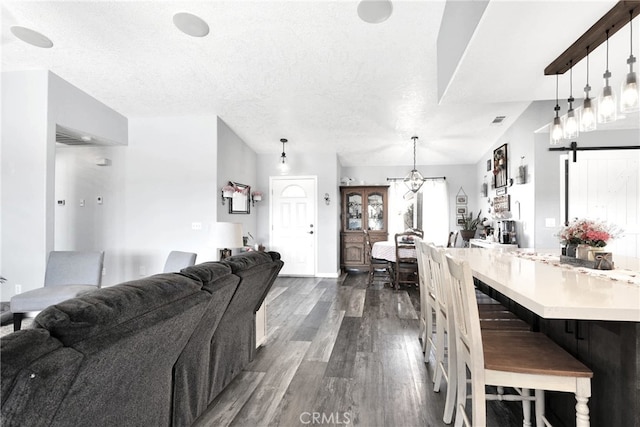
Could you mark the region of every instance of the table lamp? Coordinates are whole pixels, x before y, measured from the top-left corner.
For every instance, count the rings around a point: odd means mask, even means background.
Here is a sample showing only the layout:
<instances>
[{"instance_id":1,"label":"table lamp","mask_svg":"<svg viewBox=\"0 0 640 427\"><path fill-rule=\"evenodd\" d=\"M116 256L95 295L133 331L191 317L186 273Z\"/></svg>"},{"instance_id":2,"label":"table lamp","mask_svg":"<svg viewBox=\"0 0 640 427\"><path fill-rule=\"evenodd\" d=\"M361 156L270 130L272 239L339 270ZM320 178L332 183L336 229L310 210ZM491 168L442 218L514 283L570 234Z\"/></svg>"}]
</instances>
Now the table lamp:
<instances>
[{"instance_id":1,"label":"table lamp","mask_svg":"<svg viewBox=\"0 0 640 427\"><path fill-rule=\"evenodd\" d=\"M243 246L242 231L242 223L218 222L215 228L215 233L212 240L213 240L218 248L224 248L220 250L220 260L223 260L232 254L231 248L238 248Z\"/></svg>"}]
</instances>

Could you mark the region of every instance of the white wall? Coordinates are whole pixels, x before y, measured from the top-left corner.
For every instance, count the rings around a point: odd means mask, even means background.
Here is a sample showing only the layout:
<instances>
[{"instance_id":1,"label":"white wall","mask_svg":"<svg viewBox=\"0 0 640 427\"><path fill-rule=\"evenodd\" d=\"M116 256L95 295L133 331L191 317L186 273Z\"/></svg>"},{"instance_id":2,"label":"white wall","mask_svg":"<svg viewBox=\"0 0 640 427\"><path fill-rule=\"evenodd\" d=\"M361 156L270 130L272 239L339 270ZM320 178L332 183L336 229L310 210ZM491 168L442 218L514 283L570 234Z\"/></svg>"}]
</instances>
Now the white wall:
<instances>
[{"instance_id":1,"label":"white wall","mask_svg":"<svg viewBox=\"0 0 640 427\"><path fill-rule=\"evenodd\" d=\"M122 257L123 271L122 276L130 279L161 272L168 253L172 250L178 250L198 253L197 262L217 259L214 248L210 244L210 225L216 221L218 196L217 179L217 122L215 116L185 116L179 117L134 118L129 120L129 144L126 157L124 236L124 244L118 256ZM201 224L201 229L192 229L193 222Z\"/></svg>"},{"instance_id":2,"label":"white wall","mask_svg":"<svg viewBox=\"0 0 640 427\"><path fill-rule=\"evenodd\" d=\"M53 142L49 139L47 123L48 110L47 105L48 75L47 71L31 71L27 72L3 72L1 76L2 90L1 162L2 166L2 201L0 209L2 213L2 226L0 274L7 278L7 283L1 286L2 300L7 300L14 295L15 284L21 284L23 291L35 288L42 284L48 250L52 249L52 239L47 237L54 231L48 228L47 220L47 181L54 176L50 160L53 156Z\"/></svg>"},{"instance_id":3,"label":"white wall","mask_svg":"<svg viewBox=\"0 0 640 427\"><path fill-rule=\"evenodd\" d=\"M124 245L124 215L125 163L127 147L105 147L101 146L73 147L58 144L56 148L55 197L55 227L54 250L101 250L105 251L103 285L107 286L126 279L122 274L122 259L119 255ZM106 158L110 160L109 166L100 166L95 163L97 158ZM64 200L64 205L57 204L59 200ZM100 205L97 200L98 196L103 201Z\"/></svg>"},{"instance_id":4,"label":"white wall","mask_svg":"<svg viewBox=\"0 0 640 427\"><path fill-rule=\"evenodd\" d=\"M22 292L42 286L47 255L54 247L55 199L55 127L59 124L83 130L92 135L103 136L117 143L126 144L126 118L49 71L2 72L2 257L0 268L3 276L7 277L9 284L2 287L5 300L14 294L15 284L22 284Z\"/></svg>"}]
</instances>

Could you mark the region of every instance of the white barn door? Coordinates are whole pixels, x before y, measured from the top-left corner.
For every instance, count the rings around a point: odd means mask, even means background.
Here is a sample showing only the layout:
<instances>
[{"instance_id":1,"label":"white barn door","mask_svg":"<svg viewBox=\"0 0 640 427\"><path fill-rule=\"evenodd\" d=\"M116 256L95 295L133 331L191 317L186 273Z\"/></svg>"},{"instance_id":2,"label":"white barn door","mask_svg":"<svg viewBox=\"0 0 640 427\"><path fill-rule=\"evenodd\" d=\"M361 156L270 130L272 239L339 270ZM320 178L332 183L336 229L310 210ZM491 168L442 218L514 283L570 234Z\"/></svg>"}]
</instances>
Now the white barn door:
<instances>
[{"instance_id":1,"label":"white barn door","mask_svg":"<svg viewBox=\"0 0 640 427\"><path fill-rule=\"evenodd\" d=\"M624 229L624 236L609 242L606 248L615 254L636 257L640 257L640 150L610 150L605 151L582 151L577 153L577 163L569 159L568 215L569 219L580 218L600 219L616 225Z\"/></svg>"}]
</instances>

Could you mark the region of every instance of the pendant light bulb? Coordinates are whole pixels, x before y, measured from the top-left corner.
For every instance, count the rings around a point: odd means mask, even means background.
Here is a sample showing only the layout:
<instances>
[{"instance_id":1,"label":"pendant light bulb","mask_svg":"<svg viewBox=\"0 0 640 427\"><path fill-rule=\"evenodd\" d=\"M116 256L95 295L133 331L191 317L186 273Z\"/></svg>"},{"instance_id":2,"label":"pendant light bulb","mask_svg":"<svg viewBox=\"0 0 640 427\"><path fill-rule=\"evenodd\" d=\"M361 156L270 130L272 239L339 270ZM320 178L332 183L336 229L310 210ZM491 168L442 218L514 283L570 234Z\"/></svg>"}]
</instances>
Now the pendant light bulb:
<instances>
[{"instance_id":1,"label":"pendant light bulb","mask_svg":"<svg viewBox=\"0 0 640 427\"><path fill-rule=\"evenodd\" d=\"M575 100L572 95L572 61L570 67L570 95L568 99L568 110L562 121L563 135L565 139L572 139L577 138L578 134L579 128L578 118L574 109L573 108L573 103Z\"/></svg>"},{"instance_id":2,"label":"pendant light bulb","mask_svg":"<svg viewBox=\"0 0 640 427\"><path fill-rule=\"evenodd\" d=\"M604 81L604 86L598 100L598 123L606 123L615 121L617 117L616 106L617 102L615 93L610 85L609 80L611 76L608 65L609 49L609 30L605 30L607 35L606 42L606 70L603 75Z\"/></svg>"},{"instance_id":3,"label":"pendant light bulb","mask_svg":"<svg viewBox=\"0 0 640 427\"><path fill-rule=\"evenodd\" d=\"M415 194L421 188L424 182L424 178L421 174L416 168L416 141L419 137L415 136L412 137L413 143L413 168L407 176L403 180L408 189Z\"/></svg>"},{"instance_id":4,"label":"pendant light bulb","mask_svg":"<svg viewBox=\"0 0 640 427\"><path fill-rule=\"evenodd\" d=\"M283 138L279 141L281 141L283 146L283 150L278 163L277 165L277 169L278 169L281 175L286 175L290 170L290 166L286 156L285 149L285 144L288 140Z\"/></svg>"},{"instance_id":5,"label":"pendant light bulb","mask_svg":"<svg viewBox=\"0 0 640 427\"><path fill-rule=\"evenodd\" d=\"M620 108L621 112L628 113L638 111L640 108L640 94L637 80L637 76L633 69L633 65L636 61L636 59L633 55L633 27L632 23L633 15L632 16L633 11L630 11L629 26L630 24L630 55L626 62L629 66L629 72L627 73L625 81L623 81L621 89L621 101Z\"/></svg>"},{"instance_id":6,"label":"pendant light bulb","mask_svg":"<svg viewBox=\"0 0 640 427\"><path fill-rule=\"evenodd\" d=\"M579 122L580 124L580 131L585 132L592 131L596 129L596 121L597 123L595 105L592 101L589 93L591 90L589 83L589 47L587 47L586 64L587 71L586 84L584 89L585 95L583 103L583 107L581 113Z\"/></svg>"},{"instance_id":7,"label":"pendant light bulb","mask_svg":"<svg viewBox=\"0 0 640 427\"><path fill-rule=\"evenodd\" d=\"M558 101L558 76L556 73L556 104L554 108L555 114L550 130L550 144L555 145L559 144L563 136L563 132L561 120L559 116L560 107Z\"/></svg>"}]
</instances>

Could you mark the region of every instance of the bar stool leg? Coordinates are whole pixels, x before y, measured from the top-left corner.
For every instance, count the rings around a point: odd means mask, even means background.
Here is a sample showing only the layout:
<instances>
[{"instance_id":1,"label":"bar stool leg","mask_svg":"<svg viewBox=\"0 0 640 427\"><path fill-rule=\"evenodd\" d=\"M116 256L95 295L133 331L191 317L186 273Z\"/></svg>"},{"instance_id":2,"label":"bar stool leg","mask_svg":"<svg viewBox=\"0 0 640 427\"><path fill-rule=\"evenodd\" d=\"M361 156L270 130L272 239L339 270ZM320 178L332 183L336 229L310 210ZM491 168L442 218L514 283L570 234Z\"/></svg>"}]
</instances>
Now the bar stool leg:
<instances>
[{"instance_id":1,"label":"bar stool leg","mask_svg":"<svg viewBox=\"0 0 640 427\"><path fill-rule=\"evenodd\" d=\"M523 427L532 427L531 418L531 401L526 399L526 398L531 396L530 389L522 388L522 395L525 399L522 401L523 419Z\"/></svg>"},{"instance_id":2,"label":"bar stool leg","mask_svg":"<svg viewBox=\"0 0 640 427\"><path fill-rule=\"evenodd\" d=\"M591 393L590 379L586 378L578 378L577 380L576 395L575 395L577 403L576 406L576 427L589 427L590 423L589 413L589 409L587 404Z\"/></svg>"},{"instance_id":3,"label":"bar stool leg","mask_svg":"<svg viewBox=\"0 0 640 427\"><path fill-rule=\"evenodd\" d=\"M543 419L545 411L545 403L544 390L540 390L536 389L535 392L535 407L536 427L546 427Z\"/></svg>"}]
</instances>

